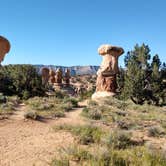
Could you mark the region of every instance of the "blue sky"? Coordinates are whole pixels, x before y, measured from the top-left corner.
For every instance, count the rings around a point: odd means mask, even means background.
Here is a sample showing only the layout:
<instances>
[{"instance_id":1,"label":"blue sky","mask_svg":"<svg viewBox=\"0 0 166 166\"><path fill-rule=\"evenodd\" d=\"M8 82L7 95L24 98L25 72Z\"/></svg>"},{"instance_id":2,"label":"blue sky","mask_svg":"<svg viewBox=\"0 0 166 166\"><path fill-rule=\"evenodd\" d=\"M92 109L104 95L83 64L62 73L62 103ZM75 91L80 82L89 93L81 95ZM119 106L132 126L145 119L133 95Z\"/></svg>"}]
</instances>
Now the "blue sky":
<instances>
[{"instance_id":1,"label":"blue sky","mask_svg":"<svg viewBox=\"0 0 166 166\"><path fill-rule=\"evenodd\" d=\"M0 34L6 37L10 40L12 48L10 52L6 57L3 64L16 64L20 63L33 64L50 64L71 66L72 65L99 65L101 62L101 58L97 52L97 48L102 44L107 43L123 47L126 52L132 49L136 43L141 44L144 42L150 46L152 55L158 53L161 60L166 62L166 0L84 0L0 0L0 22ZM123 65L124 55L120 57L120 64Z\"/></svg>"}]
</instances>

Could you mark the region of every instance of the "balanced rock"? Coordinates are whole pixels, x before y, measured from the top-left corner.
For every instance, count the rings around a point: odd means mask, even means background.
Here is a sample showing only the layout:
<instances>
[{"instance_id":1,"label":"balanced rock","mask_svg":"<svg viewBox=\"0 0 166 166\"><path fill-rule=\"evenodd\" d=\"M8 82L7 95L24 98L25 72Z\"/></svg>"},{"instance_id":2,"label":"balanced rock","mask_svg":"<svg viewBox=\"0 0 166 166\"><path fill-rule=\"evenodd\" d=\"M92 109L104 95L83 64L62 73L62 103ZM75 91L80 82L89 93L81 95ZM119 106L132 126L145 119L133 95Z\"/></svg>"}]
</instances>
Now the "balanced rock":
<instances>
[{"instance_id":1,"label":"balanced rock","mask_svg":"<svg viewBox=\"0 0 166 166\"><path fill-rule=\"evenodd\" d=\"M10 51L10 45L9 41L5 38L1 36L0 37L0 64L4 59L5 55Z\"/></svg>"},{"instance_id":2,"label":"balanced rock","mask_svg":"<svg viewBox=\"0 0 166 166\"><path fill-rule=\"evenodd\" d=\"M116 76L119 72L118 64L118 60L119 56L123 54L124 52L123 48L115 46L107 45L103 45L99 47L98 52L103 58L103 60L99 69L97 72L96 90L96 92L92 95L92 99L94 99L94 100L102 97L113 96L116 94L117 85L116 80Z\"/></svg>"}]
</instances>

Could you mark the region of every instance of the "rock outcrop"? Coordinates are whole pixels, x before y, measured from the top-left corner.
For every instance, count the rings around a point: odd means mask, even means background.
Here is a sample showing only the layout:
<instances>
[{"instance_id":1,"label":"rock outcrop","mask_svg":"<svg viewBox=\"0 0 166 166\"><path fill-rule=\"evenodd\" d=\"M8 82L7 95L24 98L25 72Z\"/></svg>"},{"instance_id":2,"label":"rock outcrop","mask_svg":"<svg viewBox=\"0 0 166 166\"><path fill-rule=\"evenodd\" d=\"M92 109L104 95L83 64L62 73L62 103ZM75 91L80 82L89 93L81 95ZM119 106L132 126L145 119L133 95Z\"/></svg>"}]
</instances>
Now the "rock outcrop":
<instances>
[{"instance_id":1,"label":"rock outcrop","mask_svg":"<svg viewBox=\"0 0 166 166\"><path fill-rule=\"evenodd\" d=\"M65 86L69 86L70 84L70 78L71 78L70 74L70 70L68 68L67 70L66 68L64 77L65 85Z\"/></svg>"},{"instance_id":2,"label":"rock outcrop","mask_svg":"<svg viewBox=\"0 0 166 166\"><path fill-rule=\"evenodd\" d=\"M59 85L63 84L62 83L62 80L63 74L61 69L59 67L56 71L55 79L55 83Z\"/></svg>"},{"instance_id":3,"label":"rock outcrop","mask_svg":"<svg viewBox=\"0 0 166 166\"><path fill-rule=\"evenodd\" d=\"M55 76L56 74L54 70L50 69L49 72L49 80L50 84L54 84L55 82Z\"/></svg>"},{"instance_id":4,"label":"rock outcrop","mask_svg":"<svg viewBox=\"0 0 166 166\"><path fill-rule=\"evenodd\" d=\"M44 84L48 84L49 78L49 69L45 67L44 68L43 67L41 71L42 77L42 83Z\"/></svg>"},{"instance_id":5,"label":"rock outcrop","mask_svg":"<svg viewBox=\"0 0 166 166\"><path fill-rule=\"evenodd\" d=\"M118 60L119 56L123 54L124 52L123 48L109 45L103 45L99 47L98 52L103 58L103 60L99 69L97 72L96 90L96 92L92 95L92 99L97 99L101 97L112 96L116 94L117 85L116 80L116 75L117 75L119 71L118 66Z\"/></svg>"},{"instance_id":6,"label":"rock outcrop","mask_svg":"<svg viewBox=\"0 0 166 166\"><path fill-rule=\"evenodd\" d=\"M0 65L1 63L4 59L5 55L10 51L10 45L9 41L5 38L1 36L0 37Z\"/></svg>"},{"instance_id":7,"label":"rock outcrop","mask_svg":"<svg viewBox=\"0 0 166 166\"><path fill-rule=\"evenodd\" d=\"M70 74L71 76L80 75L95 75L99 68L99 66L64 66L48 65L34 65L37 70L39 73L40 75L41 73L42 68L46 67L47 68L55 70L55 72L58 68L62 68L61 69L64 73L66 69L69 69L70 70Z\"/></svg>"}]
</instances>

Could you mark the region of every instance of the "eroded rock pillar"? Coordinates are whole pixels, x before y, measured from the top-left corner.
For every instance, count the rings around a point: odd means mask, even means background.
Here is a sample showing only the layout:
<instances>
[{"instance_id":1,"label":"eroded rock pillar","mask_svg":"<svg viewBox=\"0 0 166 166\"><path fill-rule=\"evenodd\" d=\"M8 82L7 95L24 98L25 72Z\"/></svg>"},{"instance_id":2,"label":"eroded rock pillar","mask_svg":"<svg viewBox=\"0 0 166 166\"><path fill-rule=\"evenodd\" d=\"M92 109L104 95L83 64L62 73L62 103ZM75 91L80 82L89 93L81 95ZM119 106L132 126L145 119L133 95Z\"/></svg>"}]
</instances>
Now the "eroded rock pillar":
<instances>
[{"instance_id":1,"label":"eroded rock pillar","mask_svg":"<svg viewBox=\"0 0 166 166\"><path fill-rule=\"evenodd\" d=\"M98 52L103 58L101 65L97 73L96 90L96 92L92 95L92 99L94 99L94 100L102 97L113 96L116 94L117 85L116 80L116 75L117 75L119 71L118 64L118 60L119 56L123 54L124 52L123 48L115 46L107 45L103 45L99 47Z\"/></svg>"},{"instance_id":2,"label":"eroded rock pillar","mask_svg":"<svg viewBox=\"0 0 166 166\"><path fill-rule=\"evenodd\" d=\"M70 74L70 70L68 68L67 70L66 68L64 77L65 85L66 87L70 86L70 78L71 78Z\"/></svg>"}]
</instances>

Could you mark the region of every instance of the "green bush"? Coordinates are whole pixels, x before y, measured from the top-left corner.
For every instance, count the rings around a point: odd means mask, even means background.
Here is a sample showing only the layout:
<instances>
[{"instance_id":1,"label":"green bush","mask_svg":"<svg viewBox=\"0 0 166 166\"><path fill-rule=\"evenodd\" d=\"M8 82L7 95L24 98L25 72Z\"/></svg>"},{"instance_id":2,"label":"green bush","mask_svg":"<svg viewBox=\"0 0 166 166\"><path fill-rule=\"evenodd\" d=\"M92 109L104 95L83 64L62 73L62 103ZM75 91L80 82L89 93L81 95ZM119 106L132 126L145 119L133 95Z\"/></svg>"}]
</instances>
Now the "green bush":
<instances>
[{"instance_id":1,"label":"green bush","mask_svg":"<svg viewBox=\"0 0 166 166\"><path fill-rule=\"evenodd\" d=\"M5 104L0 104L0 114L11 114L16 110L13 104L14 103L3 103Z\"/></svg>"},{"instance_id":2,"label":"green bush","mask_svg":"<svg viewBox=\"0 0 166 166\"><path fill-rule=\"evenodd\" d=\"M34 111L29 111L24 114L24 118L27 119L37 120L38 118L38 116L36 112Z\"/></svg>"},{"instance_id":3,"label":"green bush","mask_svg":"<svg viewBox=\"0 0 166 166\"><path fill-rule=\"evenodd\" d=\"M65 113L62 111L58 111L54 113L54 117L60 118L61 117L65 117Z\"/></svg>"},{"instance_id":4,"label":"green bush","mask_svg":"<svg viewBox=\"0 0 166 166\"><path fill-rule=\"evenodd\" d=\"M67 97L69 98L64 98L63 103L67 104L65 103L71 103L72 105L72 107L78 107L78 100L74 98L71 98Z\"/></svg>"},{"instance_id":5,"label":"green bush","mask_svg":"<svg viewBox=\"0 0 166 166\"><path fill-rule=\"evenodd\" d=\"M41 96L45 95L45 89L43 83L42 85L42 80L40 75L37 72L36 68L35 68L31 65L8 65L0 68L0 92L1 92L5 95L9 96L14 95L16 95L23 99L27 99L34 96Z\"/></svg>"},{"instance_id":6,"label":"green bush","mask_svg":"<svg viewBox=\"0 0 166 166\"><path fill-rule=\"evenodd\" d=\"M114 148L120 149L124 149L131 146L132 144L133 146L133 141L131 139L131 133L130 133L126 131L120 130L116 130L118 131L114 131L112 132L110 137L109 138L109 143L108 145Z\"/></svg>"},{"instance_id":7,"label":"green bush","mask_svg":"<svg viewBox=\"0 0 166 166\"><path fill-rule=\"evenodd\" d=\"M60 109L66 111L64 112L68 112L72 110L73 108L73 107L72 103L68 102L69 103L62 103L59 108Z\"/></svg>"},{"instance_id":8,"label":"green bush","mask_svg":"<svg viewBox=\"0 0 166 166\"><path fill-rule=\"evenodd\" d=\"M94 109L95 110L90 110L89 113L89 118L96 120L100 120L102 117L102 112L100 110Z\"/></svg>"}]
</instances>

